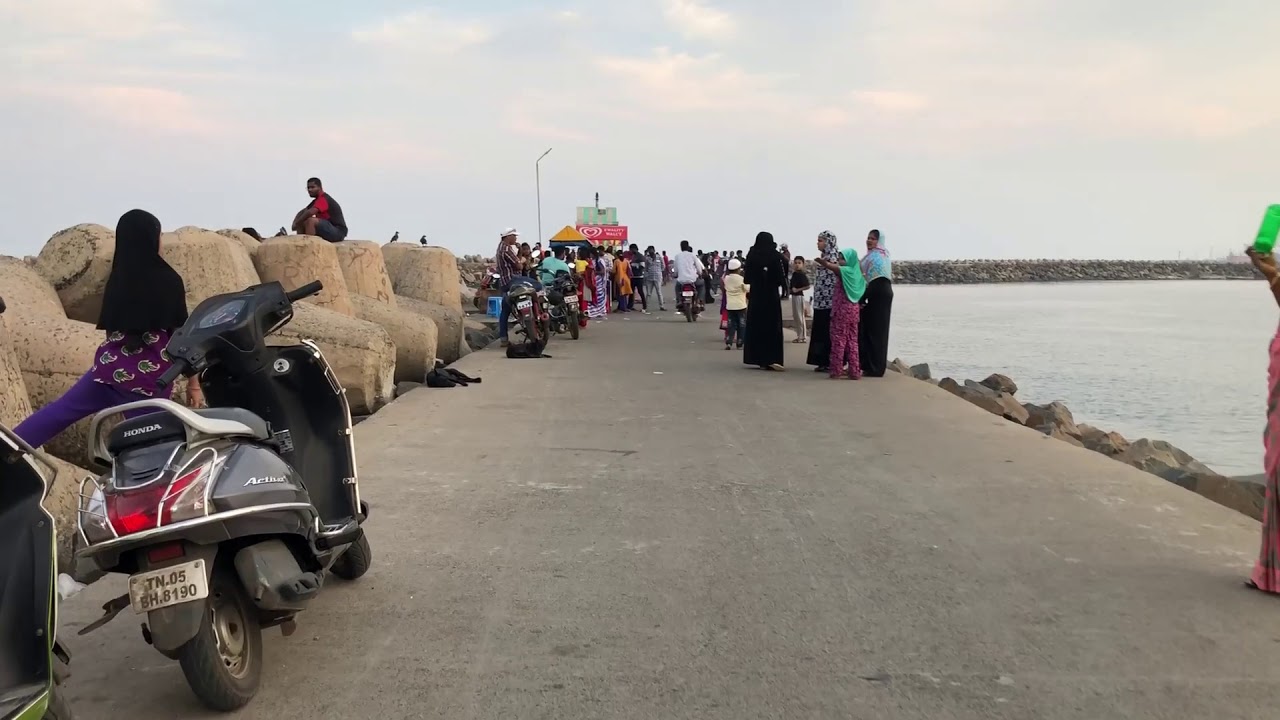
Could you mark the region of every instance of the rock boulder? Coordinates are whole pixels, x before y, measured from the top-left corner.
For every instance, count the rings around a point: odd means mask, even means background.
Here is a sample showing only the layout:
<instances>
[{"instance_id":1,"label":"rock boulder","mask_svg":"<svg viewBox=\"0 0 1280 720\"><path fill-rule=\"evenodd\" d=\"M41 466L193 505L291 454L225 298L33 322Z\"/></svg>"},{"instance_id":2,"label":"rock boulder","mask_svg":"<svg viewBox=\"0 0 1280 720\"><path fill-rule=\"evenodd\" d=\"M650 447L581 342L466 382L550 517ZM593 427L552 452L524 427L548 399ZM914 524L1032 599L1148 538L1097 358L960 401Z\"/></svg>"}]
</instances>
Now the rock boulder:
<instances>
[{"instance_id":1,"label":"rock boulder","mask_svg":"<svg viewBox=\"0 0 1280 720\"><path fill-rule=\"evenodd\" d=\"M1117 432L1108 432L1087 424L1080 424L1078 427L1079 437L1084 447L1111 457L1115 457L1126 451L1131 443Z\"/></svg>"},{"instance_id":2,"label":"rock boulder","mask_svg":"<svg viewBox=\"0 0 1280 720\"><path fill-rule=\"evenodd\" d=\"M915 379L927 381L932 379L931 369L928 363L922 363L910 367L909 371L909 375Z\"/></svg>"},{"instance_id":3,"label":"rock boulder","mask_svg":"<svg viewBox=\"0 0 1280 720\"><path fill-rule=\"evenodd\" d=\"M311 339L319 346L341 385L347 390L347 398L353 414L371 414L393 399L396 348L388 333L380 326L305 303L297 303L293 320L280 331L268 338L270 345L294 344L303 339Z\"/></svg>"},{"instance_id":4,"label":"rock boulder","mask_svg":"<svg viewBox=\"0 0 1280 720\"><path fill-rule=\"evenodd\" d=\"M357 318L380 326L389 334L396 348L395 381L423 382L427 372L434 367L437 352L438 334L435 322L426 315L400 309L394 306L366 296L352 294L350 298Z\"/></svg>"},{"instance_id":5,"label":"rock boulder","mask_svg":"<svg viewBox=\"0 0 1280 720\"><path fill-rule=\"evenodd\" d=\"M990 375L980 383L982 385L995 391L1006 393L1012 395L1016 394L1018 387L1012 379L1005 375L996 373Z\"/></svg>"},{"instance_id":6,"label":"rock boulder","mask_svg":"<svg viewBox=\"0 0 1280 720\"><path fill-rule=\"evenodd\" d=\"M888 364L887 370L905 375L910 375L910 367L906 362L899 358L896 358Z\"/></svg>"},{"instance_id":7,"label":"rock boulder","mask_svg":"<svg viewBox=\"0 0 1280 720\"><path fill-rule=\"evenodd\" d=\"M459 272L457 259L448 249L437 247L424 247L401 243L383 245L382 250L395 294L455 310L462 310L461 299L458 286Z\"/></svg>"},{"instance_id":8,"label":"rock boulder","mask_svg":"<svg viewBox=\"0 0 1280 720\"><path fill-rule=\"evenodd\" d=\"M57 233L47 241L38 256L35 267L40 276L53 286L64 310L63 316L82 321L96 323L100 315L102 295L112 264L115 246L114 230L95 224L81 224Z\"/></svg>"},{"instance_id":9,"label":"rock boulder","mask_svg":"<svg viewBox=\"0 0 1280 720\"><path fill-rule=\"evenodd\" d=\"M365 296L392 307L396 307L396 299L381 247L373 241L347 240L334 245L345 282L351 296Z\"/></svg>"},{"instance_id":10,"label":"rock boulder","mask_svg":"<svg viewBox=\"0 0 1280 720\"><path fill-rule=\"evenodd\" d=\"M253 259L259 275L263 282L278 281L288 290L293 290L316 280L321 281L324 287L323 291L304 302L350 317L355 317L335 246L318 237L291 235L271 238L263 241Z\"/></svg>"},{"instance_id":11,"label":"rock boulder","mask_svg":"<svg viewBox=\"0 0 1280 720\"><path fill-rule=\"evenodd\" d=\"M993 391L986 387L972 381L967 381L962 385L950 378L944 378L938 386L994 414L1019 424L1024 424L1027 418L1027 414L1024 408L1010 395Z\"/></svg>"},{"instance_id":12,"label":"rock boulder","mask_svg":"<svg viewBox=\"0 0 1280 720\"><path fill-rule=\"evenodd\" d=\"M1048 435L1053 435L1057 430L1057 435L1064 435L1079 438L1080 432L1069 409L1060 402L1055 401L1047 405L1024 404L1024 407L1028 413L1028 418L1025 424Z\"/></svg>"},{"instance_id":13,"label":"rock boulder","mask_svg":"<svg viewBox=\"0 0 1280 720\"><path fill-rule=\"evenodd\" d=\"M1127 449L1114 458L1120 461L1175 483L1188 474L1207 475L1217 475L1208 468L1184 451L1165 441L1155 441L1147 439L1140 439L1131 443Z\"/></svg>"}]
</instances>

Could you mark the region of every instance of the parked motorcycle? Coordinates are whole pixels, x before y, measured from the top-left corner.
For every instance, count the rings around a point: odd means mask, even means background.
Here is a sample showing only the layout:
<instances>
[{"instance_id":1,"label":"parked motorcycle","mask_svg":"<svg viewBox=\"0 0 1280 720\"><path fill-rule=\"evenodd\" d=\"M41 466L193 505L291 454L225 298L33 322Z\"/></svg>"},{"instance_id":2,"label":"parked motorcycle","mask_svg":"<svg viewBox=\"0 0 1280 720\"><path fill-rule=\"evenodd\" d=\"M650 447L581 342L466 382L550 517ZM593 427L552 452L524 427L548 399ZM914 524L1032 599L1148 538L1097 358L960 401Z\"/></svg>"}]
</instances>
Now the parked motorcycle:
<instances>
[{"instance_id":1,"label":"parked motorcycle","mask_svg":"<svg viewBox=\"0 0 1280 720\"><path fill-rule=\"evenodd\" d=\"M523 337L522 343L527 354L538 355L545 349L550 337L550 315L548 311L549 300L545 289L538 289L530 279L523 277L516 277L512 281L507 292L507 304L510 314L509 325L515 332Z\"/></svg>"},{"instance_id":2,"label":"parked motorcycle","mask_svg":"<svg viewBox=\"0 0 1280 720\"><path fill-rule=\"evenodd\" d=\"M700 296L694 283L678 283L677 310L685 315L687 322L694 322L705 308L703 300Z\"/></svg>"},{"instance_id":3,"label":"parked motorcycle","mask_svg":"<svg viewBox=\"0 0 1280 720\"><path fill-rule=\"evenodd\" d=\"M76 558L102 571L128 574L128 592L103 606L107 614L80 632L92 632L127 607L146 616L142 638L166 657L177 660L194 694L212 710L230 711L246 705L258 691L264 662L261 629L279 626L286 637L296 630L295 616L307 607L331 574L348 581L361 577L371 565L371 548L362 528L370 509L360 498L351 421L345 393L317 346L309 340L290 346L267 346L265 338L292 320L294 303L323 289L318 281L287 293L277 281L203 300L165 347L174 364L159 378L161 387L184 375L197 375L210 408L194 410L165 399L146 399L98 413L90 425L91 458L111 471L82 484L78 526L84 546ZM103 434L105 422L122 412L126 418Z\"/></svg>"},{"instance_id":4,"label":"parked motorcycle","mask_svg":"<svg viewBox=\"0 0 1280 720\"><path fill-rule=\"evenodd\" d=\"M550 326L551 332L559 334L567 332L573 340L579 339L581 310L579 302L577 281L570 272L559 270L548 291Z\"/></svg>"},{"instance_id":5,"label":"parked motorcycle","mask_svg":"<svg viewBox=\"0 0 1280 720\"><path fill-rule=\"evenodd\" d=\"M0 548L0 590L6 598L0 608L0 716L6 720L71 720L72 713L61 689L70 657L57 639L57 552L55 519L42 507L57 471L9 429L0 424ZM4 302L0 298L0 314L5 310Z\"/></svg>"}]
</instances>

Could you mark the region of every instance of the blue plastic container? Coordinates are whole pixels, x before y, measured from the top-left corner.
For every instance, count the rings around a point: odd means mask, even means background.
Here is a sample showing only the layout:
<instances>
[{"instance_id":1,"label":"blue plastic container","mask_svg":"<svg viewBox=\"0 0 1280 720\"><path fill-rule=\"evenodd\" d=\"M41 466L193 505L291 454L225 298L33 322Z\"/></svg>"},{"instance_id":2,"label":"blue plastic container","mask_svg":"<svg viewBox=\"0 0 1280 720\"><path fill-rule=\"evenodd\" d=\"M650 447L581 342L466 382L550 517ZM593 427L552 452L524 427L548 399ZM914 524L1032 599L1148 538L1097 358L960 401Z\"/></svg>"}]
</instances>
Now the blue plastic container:
<instances>
[{"instance_id":1,"label":"blue plastic container","mask_svg":"<svg viewBox=\"0 0 1280 720\"><path fill-rule=\"evenodd\" d=\"M487 315L491 317L497 317L501 314L502 300L501 296L490 296L487 300Z\"/></svg>"}]
</instances>

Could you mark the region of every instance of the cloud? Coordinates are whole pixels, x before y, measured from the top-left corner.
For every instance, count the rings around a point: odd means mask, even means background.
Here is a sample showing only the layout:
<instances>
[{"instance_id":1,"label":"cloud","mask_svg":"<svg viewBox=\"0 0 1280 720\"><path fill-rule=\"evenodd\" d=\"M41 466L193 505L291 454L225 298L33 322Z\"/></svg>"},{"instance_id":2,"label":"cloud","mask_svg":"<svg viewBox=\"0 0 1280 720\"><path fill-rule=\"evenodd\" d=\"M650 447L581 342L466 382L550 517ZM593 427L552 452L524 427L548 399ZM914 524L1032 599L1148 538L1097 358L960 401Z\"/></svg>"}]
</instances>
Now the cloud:
<instances>
[{"instance_id":1,"label":"cloud","mask_svg":"<svg viewBox=\"0 0 1280 720\"><path fill-rule=\"evenodd\" d=\"M452 54L471 47L488 43L494 36L494 29L488 25L479 21L450 19L435 11L428 10L410 12L352 32L351 37L359 43L393 49L408 49L435 54Z\"/></svg>"},{"instance_id":2,"label":"cloud","mask_svg":"<svg viewBox=\"0 0 1280 720\"><path fill-rule=\"evenodd\" d=\"M697 0L666 0L664 16L670 25L687 37L718 40L732 36L737 31L737 24L733 16L727 12L709 6Z\"/></svg>"},{"instance_id":3,"label":"cloud","mask_svg":"<svg viewBox=\"0 0 1280 720\"><path fill-rule=\"evenodd\" d=\"M695 55L660 46L647 56L604 56L596 59L597 68L618 83L620 92L635 102L643 104L646 112L656 114L705 112L722 112L775 109L781 96L777 89L779 80L777 76L751 72L717 54Z\"/></svg>"},{"instance_id":4,"label":"cloud","mask_svg":"<svg viewBox=\"0 0 1280 720\"><path fill-rule=\"evenodd\" d=\"M15 88L26 95L60 102L97 121L147 133L202 136L227 134L233 129L231 121L218 118L193 97L179 92L156 87L121 85L28 85Z\"/></svg>"}]
</instances>

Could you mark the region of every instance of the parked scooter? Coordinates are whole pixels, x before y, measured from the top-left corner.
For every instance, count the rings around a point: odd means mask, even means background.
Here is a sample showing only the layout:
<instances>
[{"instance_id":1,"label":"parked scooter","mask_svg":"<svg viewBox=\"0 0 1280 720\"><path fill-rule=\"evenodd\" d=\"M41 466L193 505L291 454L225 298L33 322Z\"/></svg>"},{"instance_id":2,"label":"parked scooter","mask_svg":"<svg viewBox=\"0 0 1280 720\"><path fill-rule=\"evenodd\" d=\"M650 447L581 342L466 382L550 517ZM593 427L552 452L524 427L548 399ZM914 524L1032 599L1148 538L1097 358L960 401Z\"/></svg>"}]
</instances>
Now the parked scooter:
<instances>
[{"instance_id":1,"label":"parked scooter","mask_svg":"<svg viewBox=\"0 0 1280 720\"><path fill-rule=\"evenodd\" d=\"M577 280L567 271L559 270L548 291L550 326L552 332L558 334L567 332L573 340L579 339L581 314L577 289Z\"/></svg>"},{"instance_id":2,"label":"parked scooter","mask_svg":"<svg viewBox=\"0 0 1280 720\"><path fill-rule=\"evenodd\" d=\"M61 689L70 657L57 639L57 549L55 520L42 506L57 471L11 431L0 424L0 555L0 587L5 599L0 608L0 718L7 720L71 720L72 714ZM0 298L0 313L4 313L4 302Z\"/></svg>"},{"instance_id":3,"label":"parked scooter","mask_svg":"<svg viewBox=\"0 0 1280 720\"><path fill-rule=\"evenodd\" d=\"M704 303L698 292L695 283L678 283L677 310L685 315L687 322L694 322L704 309Z\"/></svg>"},{"instance_id":4,"label":"parked scooter","mask_svg":"<svg viewBox=\"0 0 1280 720\"><path fill-rule=\"evenodd\" d=\"M330 574L349 581L361 577L370 566L371 550L362 526L370 510L360 499L350 414L344 391L315 343L268 347L264 338L293 319L293 303L322 290L318 281L288 293L277 281L203 300L166 346L174 365L158 381L164 386L184 374L197 374L210 407L196 411L165 399L142 400L97 414L90 425L91 456L111 472L82 484L79 529L85 546L76 557L104 571L129 574L128 593L104 605L105 616L80 632L99 628L126 607L146 616L142 638L180 666L194 694L210 708L227 712L248 704L258 690L264 662L261 628L279 626L286 637L295 631L295 617L314 598ZM121 412L127 417L103 436L104 422Z\"/></svg>"}]
</instances>

